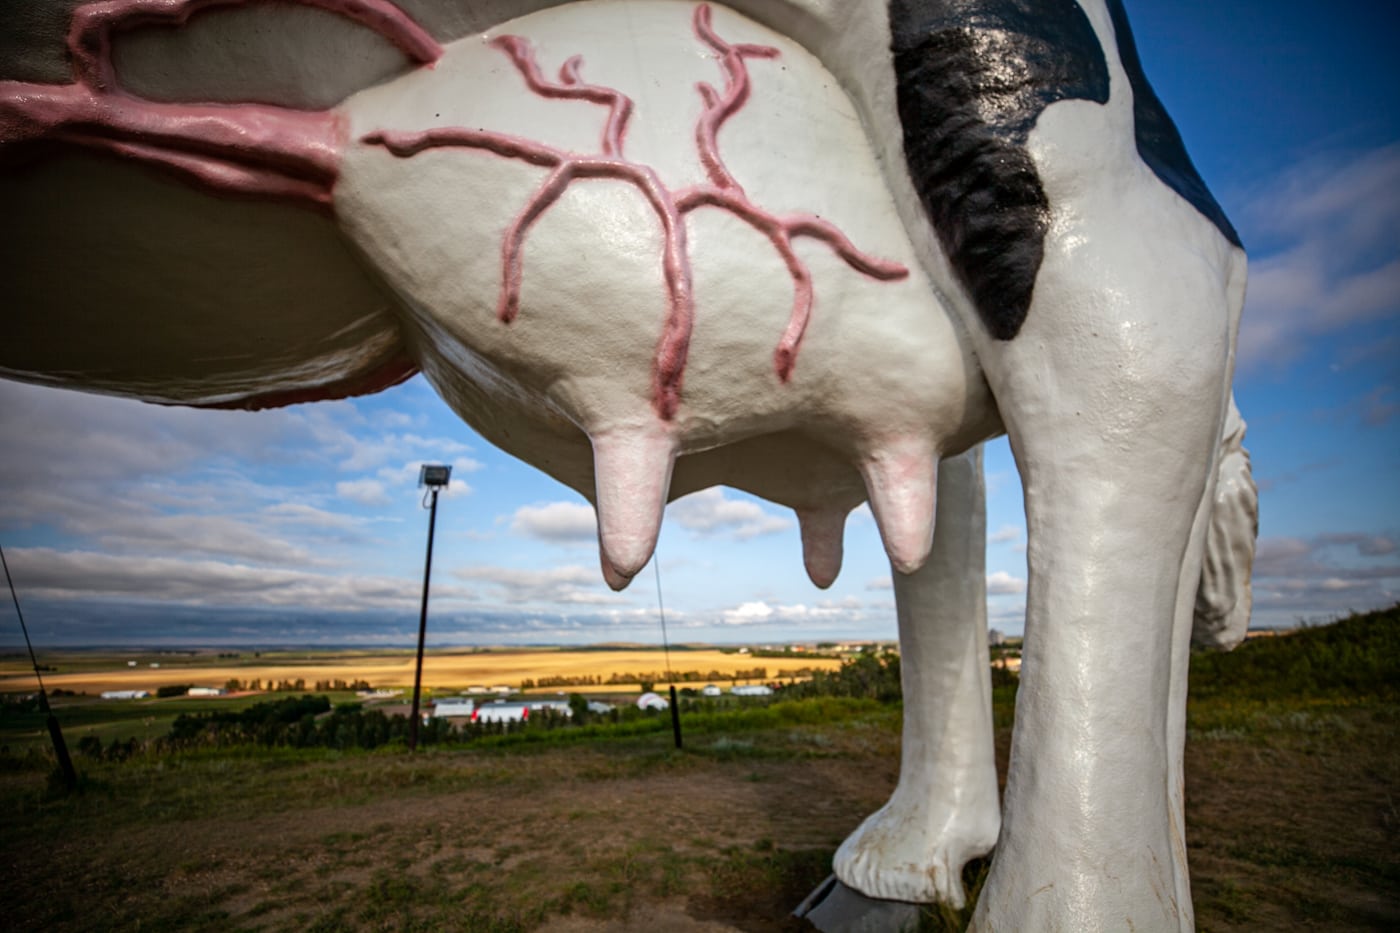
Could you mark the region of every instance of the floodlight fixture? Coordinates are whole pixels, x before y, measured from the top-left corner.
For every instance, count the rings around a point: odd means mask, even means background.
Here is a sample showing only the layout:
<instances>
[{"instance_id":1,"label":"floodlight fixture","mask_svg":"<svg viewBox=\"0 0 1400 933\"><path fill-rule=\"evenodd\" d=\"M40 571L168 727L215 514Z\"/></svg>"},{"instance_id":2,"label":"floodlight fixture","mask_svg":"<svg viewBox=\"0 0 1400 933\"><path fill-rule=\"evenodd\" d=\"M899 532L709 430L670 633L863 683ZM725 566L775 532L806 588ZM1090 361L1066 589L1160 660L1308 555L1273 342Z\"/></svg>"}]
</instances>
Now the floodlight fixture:
<instances>
[{"instance_id":1,"label":"floodlight fixture","mask_svg":"<svg viewBox=\"0 0 1400 933\"><path fill-rule=\"evenodd\" d=\"M418 485L421 488L425 486L434 489L446 487L449 483L452 467L448 465L442 465L422 464Z\"/></svg>"}]
</instances>

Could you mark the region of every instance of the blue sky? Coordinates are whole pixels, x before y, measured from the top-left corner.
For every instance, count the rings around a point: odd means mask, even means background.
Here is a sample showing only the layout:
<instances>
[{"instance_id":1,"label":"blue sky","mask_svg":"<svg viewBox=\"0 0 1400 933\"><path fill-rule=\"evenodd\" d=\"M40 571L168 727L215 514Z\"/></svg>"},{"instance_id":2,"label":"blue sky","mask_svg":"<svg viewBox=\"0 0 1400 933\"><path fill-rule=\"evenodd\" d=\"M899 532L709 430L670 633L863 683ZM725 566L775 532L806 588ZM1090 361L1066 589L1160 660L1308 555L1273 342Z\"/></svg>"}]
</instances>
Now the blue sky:
<instances>
[{"instance_id":1,"label":"blue sky","mask_svg":"<svg viewBox=\"0 0 1400 933\"><path fill-rule=\"evenodd\" d=\"M656 583L650 567L621 595L610 592L599 577L591 507L569 490L490 447L457 420L420 378L378 396L256 413L195 411L0 382L0 537L39 645L180 644L410 644L416 627L427 519L415 482L422 461L452 462L455 480L440 503L430 626L431 643L660 641ZM1396 602L1400 595L1400 101L1400 12L1371 0L1341 0L1325 5L1257 0L1127 0L1147 73L1179 126L1195 161L1251 251L1251 276L1235 385L1262 498L1254 625L1281 626ZM804 576L795 519L783 510L726 488L690 496L669 507L658 551L668 627L672 641L752 642L893 637L891 573L865 506L847 523L845 568L833 588L820 592ZM988 446L990 618L1003 632L1020 632L1025 593L1025 525L1014 467L1004 439ZM0 644L20 643L12 620L0 626Z\"/></svg>"}]
</instances>

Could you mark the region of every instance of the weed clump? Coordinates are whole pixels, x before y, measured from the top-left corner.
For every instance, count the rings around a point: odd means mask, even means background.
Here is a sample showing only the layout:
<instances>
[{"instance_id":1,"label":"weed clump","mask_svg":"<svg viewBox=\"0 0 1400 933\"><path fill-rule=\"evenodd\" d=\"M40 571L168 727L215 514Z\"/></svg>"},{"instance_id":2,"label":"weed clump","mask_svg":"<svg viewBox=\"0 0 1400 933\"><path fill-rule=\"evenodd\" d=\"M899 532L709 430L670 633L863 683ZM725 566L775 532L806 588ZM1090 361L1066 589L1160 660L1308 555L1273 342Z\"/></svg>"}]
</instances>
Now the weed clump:
<instances>
[{"instance_id":1,"label":"weed clump","mask_svg":"<svg viewBox=\"0 0 1400 933\"><path fill-rule=\"evenodd\" d=\"M1191 658L1191 696L1195 699L1247 700L1262 701L1303 698L1317 700L1400 700L1400 603L1390 608L1357 615L1324 626L1310 627L1276 637L1252 638L1230 654L1198 653Z\"/></svg>"}]
</instances>

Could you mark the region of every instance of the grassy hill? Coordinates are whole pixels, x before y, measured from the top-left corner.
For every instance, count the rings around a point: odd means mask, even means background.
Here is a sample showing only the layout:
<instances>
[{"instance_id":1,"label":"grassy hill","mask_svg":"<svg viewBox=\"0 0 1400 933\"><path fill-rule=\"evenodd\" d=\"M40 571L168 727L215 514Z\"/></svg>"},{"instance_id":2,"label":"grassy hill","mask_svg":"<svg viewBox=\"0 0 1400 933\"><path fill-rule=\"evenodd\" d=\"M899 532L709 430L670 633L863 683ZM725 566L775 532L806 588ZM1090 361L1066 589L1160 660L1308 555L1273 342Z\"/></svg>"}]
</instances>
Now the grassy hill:
<instances>
[{"instance_id":1,"label":"grassy hill","mask_svg":"<svg viewBox=\"0 0 1400 933\"><path fill-rule=\"evenodd\" d=\"M787 913L827 873L835 845L892 790L897 775L900 707L889 686L898 664L866 658L846 676L817 678L802 698L689 713L684 751L674 750L666 718L500 736L409 753L395 743L370 752L254 745L132 743L125 761L79 755L83 792L68 795L50 782L52 762L37 753L0 752L0 910L10 930L368 930L419 931L797 930ZM1253 639L1232 654L1193 656L1187 759L1188 835L1198 927L1205 931L1400 929L1400 611L1394 608L1275 638ZM1009 681L994 692L999 761L1004 775L1015 688ZM928 929L958 929L966 917L930 910Z\"/></svg>"}]
</instances>

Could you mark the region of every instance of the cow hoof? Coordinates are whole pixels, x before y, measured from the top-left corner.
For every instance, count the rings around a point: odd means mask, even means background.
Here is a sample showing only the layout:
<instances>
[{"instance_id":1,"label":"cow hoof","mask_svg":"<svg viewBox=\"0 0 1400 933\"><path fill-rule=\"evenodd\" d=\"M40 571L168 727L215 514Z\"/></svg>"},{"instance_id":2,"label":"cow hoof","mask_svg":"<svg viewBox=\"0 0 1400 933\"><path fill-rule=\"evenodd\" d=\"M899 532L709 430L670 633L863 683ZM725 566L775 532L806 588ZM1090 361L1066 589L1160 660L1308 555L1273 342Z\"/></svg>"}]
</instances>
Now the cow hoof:
<instances>
[{"instance_id":1,"label":"cow hoof","mask_svg":"<svg viewBox=\"0 0 1400 933\"><path fill-rule=\"evenodd\" d=\"M961 877L964 864L991 851L999 830L999 816L994 808L989 815L970 811L978 808L941 811L926 799L911 804L899 791L842 843L834 858L834 872L842 882L869 897L884 900L920 903L940 902L960 910L966 903Z\"/></svg>"}]
</instances>

